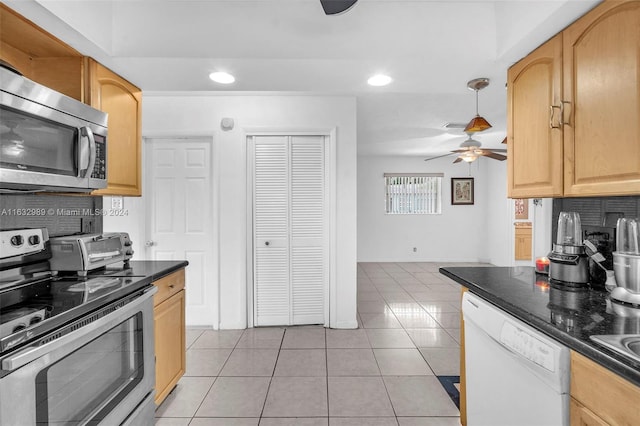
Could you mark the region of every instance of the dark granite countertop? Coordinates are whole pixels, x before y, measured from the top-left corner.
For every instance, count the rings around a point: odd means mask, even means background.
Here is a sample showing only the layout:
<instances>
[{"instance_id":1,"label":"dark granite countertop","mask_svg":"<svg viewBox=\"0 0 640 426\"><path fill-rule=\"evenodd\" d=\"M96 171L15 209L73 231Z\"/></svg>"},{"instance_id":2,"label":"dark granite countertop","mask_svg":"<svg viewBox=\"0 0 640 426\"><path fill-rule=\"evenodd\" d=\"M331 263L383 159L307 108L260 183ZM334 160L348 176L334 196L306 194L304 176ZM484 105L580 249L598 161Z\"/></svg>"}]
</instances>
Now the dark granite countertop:
<instances>
[{"instance_id":1,"label":"dark granite countertop","mask_svg":"<svg viewBox=\"0 0 640 426\"><path fill-rule=\"evenodd\" d=\"M640 387L640 363L618 354L591 341L588 336L606 334L640 334L640 310L610 302L607 292L594 290L571 291L550 286L546 275L536 274L533 267L444 267L439 272L468 288L472 293L476 294L520 320L632 382Z\"/></svg>"},{"instance_id":2,"label":"dark granite countertop","mask_svg":"<svg viewBox=\"0 0 640 426\"><path fill-rule=\"evenodd\" d=\"M170 261L151 261L143 260L141 261L130 261L128 265L125 265L121 262L115 263L97 271L92 272L91 275L129 276L138 276L150 277L151 281L155 281L188 265L188 261L184 260Z\"/></svg>"}]
</instances>

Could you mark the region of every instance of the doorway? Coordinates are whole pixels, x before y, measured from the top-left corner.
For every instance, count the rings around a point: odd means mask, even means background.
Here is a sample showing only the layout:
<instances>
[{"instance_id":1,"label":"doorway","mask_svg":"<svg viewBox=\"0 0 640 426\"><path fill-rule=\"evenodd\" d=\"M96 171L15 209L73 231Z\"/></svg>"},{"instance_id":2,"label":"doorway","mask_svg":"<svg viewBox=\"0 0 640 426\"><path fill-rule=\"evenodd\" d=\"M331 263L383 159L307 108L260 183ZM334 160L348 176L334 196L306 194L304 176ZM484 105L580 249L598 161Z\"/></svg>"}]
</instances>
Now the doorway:
<instances>
[{"instance_id":1,"label":"doorway","mask_svg":"<svg viewBox=\"0 0 640 426\"><path fill-rule=\"evenodd\" d=\"M158 260L171 260L186 259L189 263L186 272L186 324L191 325L212 325L217 328L218 320L218 307L215 280L217 276L214 249L216 239L213 212L214 191L212 189L212 138L151 138L146 140L147 164L147 186L145 190L146 210L148 215L146 235L147 259Z\"/></svg>"}]
</instances>

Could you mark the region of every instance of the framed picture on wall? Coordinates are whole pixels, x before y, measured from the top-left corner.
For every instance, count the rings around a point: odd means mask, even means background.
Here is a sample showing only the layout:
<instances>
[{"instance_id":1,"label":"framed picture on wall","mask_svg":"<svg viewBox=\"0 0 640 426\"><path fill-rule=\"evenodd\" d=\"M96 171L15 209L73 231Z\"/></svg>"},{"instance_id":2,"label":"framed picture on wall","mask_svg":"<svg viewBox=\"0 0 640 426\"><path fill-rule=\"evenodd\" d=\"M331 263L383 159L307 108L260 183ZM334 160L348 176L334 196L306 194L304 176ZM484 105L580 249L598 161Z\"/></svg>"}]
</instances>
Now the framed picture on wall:
<instances>
[{"instance_id":1,"label":"framed picture on wall","mask_svg":"<svg viewBox=\"0 0 640 426\"><path fill-rule=\"evenodd\" d=\"M522 220L524 220L528 219L528 199L516 199L514 200L515 210L515 219Z\"/></svg>"},{"instance_id":2,"label":"framed picture on wall","mask_svg":"<svg viewBox=\"0 0 640 426\"><path fill-rule=\"evenodd\" d=\"M451 205L474 205L474 178L451 178Z\"/></svg>"}]
</instances>

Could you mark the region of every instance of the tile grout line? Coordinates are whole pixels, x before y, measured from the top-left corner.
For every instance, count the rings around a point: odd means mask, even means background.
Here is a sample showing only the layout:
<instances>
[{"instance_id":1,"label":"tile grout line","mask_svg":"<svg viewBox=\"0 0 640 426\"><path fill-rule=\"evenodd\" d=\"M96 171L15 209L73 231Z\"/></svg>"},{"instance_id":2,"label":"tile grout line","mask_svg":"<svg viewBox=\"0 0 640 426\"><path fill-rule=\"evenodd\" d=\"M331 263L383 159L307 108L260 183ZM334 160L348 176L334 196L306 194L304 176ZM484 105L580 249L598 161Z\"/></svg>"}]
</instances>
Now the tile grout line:
<instances>
[{"instance_id":1,"label":"tile grout line","mask_svg":"<svg viewBox=\"0 0 640 426\"><path fill-rule=\"evenodd\" d=\"M269 386L268 384L263 405L260 414L258 418L258 425L263 417L264 412L269 394L269 393L276 369L282 348L285 336L288 329L285 326L282 336L278 350L271 377L269 379Z\"/></svg>"},{"instance_id":2,"label":"tile grout line","mask_svg":"<svg viewBox=\"0 0 640 426\"><path fill-rule=\"evenodd\" d=\"M328 351L327 332L325 327L325 381L326 385L327 405L327 424L329 425L330 421L329 420L330 413L329 390L329 378L328 355Z\"/></svg>"}]
</instances>

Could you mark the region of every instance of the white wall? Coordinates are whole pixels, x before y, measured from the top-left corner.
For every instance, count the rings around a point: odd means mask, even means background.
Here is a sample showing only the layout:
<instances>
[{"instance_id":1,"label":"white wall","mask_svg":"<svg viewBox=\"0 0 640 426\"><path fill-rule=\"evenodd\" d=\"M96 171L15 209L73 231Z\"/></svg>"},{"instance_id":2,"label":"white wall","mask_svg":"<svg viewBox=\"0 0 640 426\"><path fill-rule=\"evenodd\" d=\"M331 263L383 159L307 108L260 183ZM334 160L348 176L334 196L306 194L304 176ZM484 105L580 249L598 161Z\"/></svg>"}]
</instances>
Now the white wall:
<instances>
[{"instance_id":1,"label":"white wall","mask_svg":"<svg viewBox=\"0 0 640 426\"><path fill-rule=\"evenodd\" d=\"M395 262L418 261L441 262L487 262L497 266L533 265L535 257L544 256L548 253L551 243L551 199L543 199L541 205L535 206L530 199L529 221L533 222L533 259L529 261L514 261L514 228L515 214L513 200L507 198L507 170L506 163L483 158L471 164L471 168L466 164L452 164L452 156L426 162L420 157L393 157L359 156L358 161L358 261L366 262L383 261ZM443 182L443 203L441 215L384 215L384 191L383 176L385 172L405 173L441 172L445 174ZM452 206L450 200L450 178L469 176L475 179L475 204L471 206Z\"/></svg>"},{"instance_id":2,"label":"white wall","mask_svg":"<svg viewBox=\"0 0 640 426\"><path fill-rule=\"evenodd\" d=\"M514 201L507 198L507 166L506 161L499 161L487 160L485 166L487 169L487 206L486 219L487 239L485 247L489 262L497 266L509 266L513 265L514 251L513 211L514 209Z\"/></svg>"},{"instance_id":3,"label":"white wall","mask_svg":"<svg viewBox=\"0 0 640 426\"><path fill-rule=\"evenodd\" d=\"M356 105L354 97L288 96L253 96L198 94L146 93L143 100L143 137L180 136L213 136L214 149L213 176L219 183L218 199L214 201L219 217L217 249L219 254L216 286L220 302L219 322L211 325L215 328L230 329L247 327L247 282L246 163L246 131L259 129L279 131L292 130L327 130L335 128L337 137L336 194L336 226L337 246L335 272L337 287L331 314L331 328L357 328L356 311ZM144 199L125 199L125 208L130 210L127 218L105 218L104 229L128 231L135 242L136 259L144 259ZM223 117L233 118L236 126L230 131L221 131L220 122ZM105 206L110 205L110 197L105 197Z\"/></svg>"},{"instance_id":4,"label":"white wall","mask_svg":"<svg viewBox=\"0 0 640 426\"><path fill-rule=\"evenodd\" d=\"M552 244L555 240L555 236L552 233L553 221L552 223L553 209L553 199L549 198L540 199L539 203L533 207L534 221L533 240L533 254L534 258L546 256L548 255L552 248Z\"/></svg>"},{"instance_id":5,"label":"white wall","mask_svg":"<svg viewBox=\"0 0 640 426\"><path fill-rule=\"evenodd\" d=\"M470 169L468 164L452 164L454 157L448 157L424 162L422 157L394 157L360 156L358 160L358 261L368 262L385 261L417 261L466 262L489 261L490 257L487 251L487 213L491 202L488 191L488 171L487 160L473 163ZM440 172L444 173L442 189L442 215L387 215L384 211L384 180L383 176L384 172L393 173L411 173ZM474 178L475 190L475 205L450 205L450 177L469 177L469 171ZM417 252L413 252L413 247L417 247Z\"/></svg>"}]
</instances>

